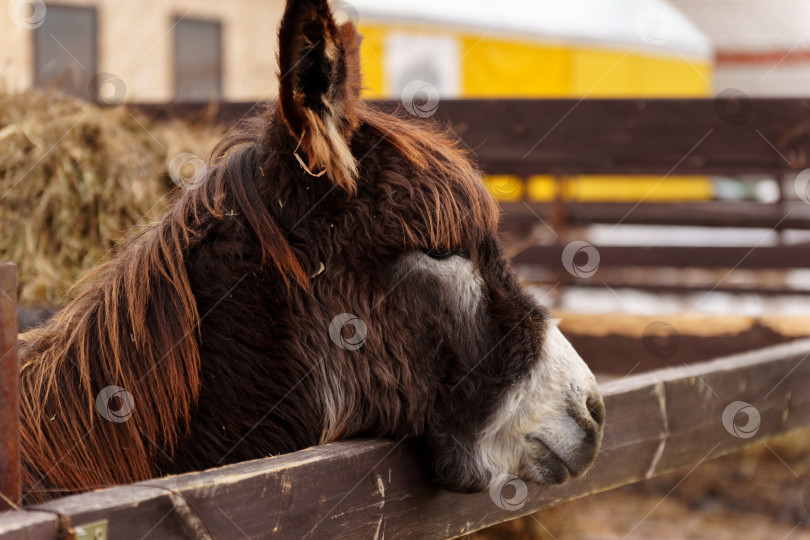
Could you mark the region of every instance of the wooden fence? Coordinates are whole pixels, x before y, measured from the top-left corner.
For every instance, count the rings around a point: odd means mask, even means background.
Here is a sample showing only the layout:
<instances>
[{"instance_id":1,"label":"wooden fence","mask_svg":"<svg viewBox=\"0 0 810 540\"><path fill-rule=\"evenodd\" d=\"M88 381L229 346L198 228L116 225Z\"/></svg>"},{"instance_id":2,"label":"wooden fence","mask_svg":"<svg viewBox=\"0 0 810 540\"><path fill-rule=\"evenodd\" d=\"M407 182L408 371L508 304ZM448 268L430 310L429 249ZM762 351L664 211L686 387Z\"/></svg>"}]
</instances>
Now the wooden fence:
<instances>
[{"instance_id":1,"label":"wooden fence","mask_svg":"<svg viewBox=\"0 0 810 540\"><path fill-rule=\"evenodd\" d=\"M16 267L12 264L0 264L0 510L8 508L21 500L21 489L19 433L19 407L17 341L16 302Z\"/></svg>"},{"instance_id":2,"label":"wooden fence","mask_svg":"<svg viewBox=\"0 0 810 540\"><path fill-rule=\"evenodd\" d=\"M0 514L0 538L56 539L60 530L106 520L110 538L126 540L148 537L165 539L206 538L202 531L214 538L263 538L273 535L286 538L423 538L454 537L564 501L648 478L676 468L699 465L707 460L810 423L810 340L802 340L724 359L635 375L602 385L607 409L604 448L591 473L560 488L529 485L526 500L509 502L515 493L456 494L438 489L425 478L416 449L407 441L362 441L340 442L281 456L73 496L20 511ZM724 413L734 401L748 402L760 415L757 431L734 433L735 425L722 422Z\"/></svg>"},{"instance_id":3,"label":"wooden fence","mask_svg":"<svg viewBox=\"0 0 810 540\"><path fill-rule=\"evenodd\" d=\"M486 173L513 175L526 179L536 174L552 175L560 182L573 175L659 175L663 181L674 175L761 175L779 180L779 201L771 203L729 201L656 203L642 201L626 203L586 203L565 201L559 192L556 201L545 203L524 200L502 203L502 227L520 236L542 220L562 235L569 226L594 223L664 225L693 225L715 227L756 227L782 231L788 229L810 229L810 187L795 181L798 173L810 167L810 99L747 98L743 95L736 98L697 99L489 100L443 100L431 119L456 135ZM183 104L140 104L133 107L154 119L191 118L230 123L255 113L256 103L225 103L217 105ZM700 265L697 253L680 258L677 266ZM389 111L400 107L400 102L380 101L375 105ZM739 259L730 251L723 264L732 268ZM790 191L803 191L803 199L794 194L781 192L785 183Z\"/></svg>"},{"instance_id":4,"label":"wooden fence","mask_svg":"<svg viewBox=\"0 0 810 540\"><path fill-rule=\"evenodd\" d=\"M602 384L607 408L604 447L591 473L560 488L529 485L526 500L517 500L514 485L499 493L459 494L437 489L424 475L417 449L408 441L361 441L341 442L281 456L64 498L45 504L0 514L0 538L83 538L102 527L109 538L209 538L264 537L407 538L454 537L567 500L641 480L679 467L692 466L810 423L810 340L801 340L721 359L655 370ZM769 174L789 178L810 165L810 100L661 100L515 101L442 102L435 120L451 127L465 141L487 172L517 174L660 174ZM800 202L794 214L785 200L749 211L740 206L679 205L657 213L652 206L569 205L561 199L545 208L519 203L506 208L505 219L536 220L544 211L557 228L576 222L695 224L810 228L810 215ZM686 265L697 262L713 267L791 268L809 266L806 246L773 246L765 250L665 250L650 246L643 248L599 248L603 264ZM246 113L253 104L226 104L218 108L183 105L138 107L154 117L200 115L232 120ZM559 265L561 245L532 248L515 256L519 264ZM13 403L14 386L0 385L0 403ZM739 403L748 413L749 422L738 422ZM0 323L11 324L0 301Z\"/></svg>"},{"instance_id":5,"label":"wooden fence","mask_svg":"<svg viewBox=\"0 0 810 540\"><path fill-rule=\"evenodd\" d=\"M743 102L731 99L663 99L517 100L462 100L442 101L432 119L446 126L462 139L482 167L489 173L522 175L547 174L567 175L580 174L713 174L792 173L810 166L810 99L759 99ZM153 119L192 118L231 124L255 112L256 103L224 103L215 106L195 104L139 104L132 107ZM382 101L374 104L386 110L398 109L400 102ZM744 108L744 115L734 115L734 108Z\"/></svg>"}]
</instances>

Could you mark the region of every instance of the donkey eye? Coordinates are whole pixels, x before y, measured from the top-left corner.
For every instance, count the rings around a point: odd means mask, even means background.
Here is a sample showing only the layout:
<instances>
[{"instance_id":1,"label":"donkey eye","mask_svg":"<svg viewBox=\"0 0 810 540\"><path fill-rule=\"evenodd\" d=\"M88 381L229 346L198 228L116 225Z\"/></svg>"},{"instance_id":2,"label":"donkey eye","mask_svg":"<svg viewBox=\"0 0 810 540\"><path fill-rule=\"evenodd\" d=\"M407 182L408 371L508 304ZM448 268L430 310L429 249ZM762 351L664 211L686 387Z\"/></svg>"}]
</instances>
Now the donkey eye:
<instances>
[{"instance_id":1,"label":"donkey eye","mask_svg":"<svg viewBox=\"0 0 810 540\"><path fill-rule=\"evenodd\" d=\"M469 253L464 250L444 250L430 249L426 249L422 251L430 257L437 260L444 260L449 258L453 256L460 256L464 258L469 258Z\"/></svg>"}]
</instances>

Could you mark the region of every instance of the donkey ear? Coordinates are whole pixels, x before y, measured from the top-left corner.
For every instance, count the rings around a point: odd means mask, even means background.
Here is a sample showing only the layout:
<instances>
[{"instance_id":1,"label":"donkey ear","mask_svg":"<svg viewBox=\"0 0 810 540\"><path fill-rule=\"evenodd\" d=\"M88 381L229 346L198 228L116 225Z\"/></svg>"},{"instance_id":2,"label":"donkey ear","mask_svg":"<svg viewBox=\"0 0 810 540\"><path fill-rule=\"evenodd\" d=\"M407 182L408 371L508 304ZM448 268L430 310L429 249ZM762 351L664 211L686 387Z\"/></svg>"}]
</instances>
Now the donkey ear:
<instances>
[{"instance_id":1,"label":"donkey ear","mask_svg":"<svg viewBox=\"0 0 810 540\"><path fill-rule=\"evenodd\" d=\"M333 182L350 193L356 192L357 163L349 148L351 138L359 123L356 110L359 99L360 85L359 37L352 23L346 23L338 29L326 0L288 0L279 33L279 101L281 112L291 133L299 142L299 161L301 150L305 153L310 174L317 175L324 170Z\"/></svg>"}]
</instances>

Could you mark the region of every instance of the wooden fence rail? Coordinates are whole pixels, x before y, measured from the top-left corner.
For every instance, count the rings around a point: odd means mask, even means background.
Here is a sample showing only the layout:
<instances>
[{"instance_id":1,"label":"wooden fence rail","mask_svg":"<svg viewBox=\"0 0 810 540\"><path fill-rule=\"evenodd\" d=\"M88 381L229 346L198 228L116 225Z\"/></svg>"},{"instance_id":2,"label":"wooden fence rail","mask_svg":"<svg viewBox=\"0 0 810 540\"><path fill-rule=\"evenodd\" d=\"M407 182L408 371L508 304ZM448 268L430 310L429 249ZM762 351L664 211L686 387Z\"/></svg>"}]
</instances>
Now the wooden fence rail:
<instances>
[{"instance_id":1,"label":"wooden fence rail","mask_svg":"<svg viewBox=\"0 0 810 540\"><path fill-rule=\"evenodd\" d=\"M685 466L697 467L705 461L810 423L810 340L801 340L732 357L627 377L602 385L607 407L604 447L593 470L584 477L559 488L530 485L523 501L514 483L493 494L457 494L438 489L424 475L418 452L410 441L355 441L339 442L286 455L68 497L22 511L0 514L0 539L21 538L56 539L59 527L65 530L106 519L110 539L168 538L264 538L276 533L279 537L318 538L415 538L456 537L564 501L627 484Z\"/></svg>"},{"instance_id":2,"label":"wooden fence rail","mask_svg":"<svg viewBox=\"0 0 810 540\"><path fill-rule=\"evenodd\" d=\"M660 175L663 181L674 175L766 175L790 184L802 170L810 167L810 98L751 98L735 99L663 99L443 100L432 120L456 134L485 172L525 177L540 174L562 177L584 174L609 175ZM503 204L503 228L524 232L538 223L538 216L558 228L571 224L604 223L762 227L780 230L792 228L810 229L810 207L801 200L787 201L785 197L777 203L735 202L640 204L517 201ZM176 103L130 105L153 119L181 118L233 123L256 112L256 103ZM377 101L375 105L389 111L401 106L398 101ZM793 191L807 199L809 188L800 181Z\"/></svg>"},{"instance_id":3,"label":"wooden fence rail","mask_svg":"<svg viewBox=\"0 0 810 540\"><path fill-rule=\"evenodd\" d=\"M16 266L12 264L0 263L0 510L21 504L21 494L20 450L19 445L20 435L17 340L16 303Z\"/></svg>"},{"instance_id":4,"label":"wooden fence rail","mask_svg":"<svg viewBox=\"0 0 810 540\"><path fill-rule=\"evenodd\" d=\"M686 203L682 202L606 203L567 202L564 207L566 221L571 225L603 224L650 225L671 225L713 227L741 227L775 229L810 229L810 205L802 201L784 201L780 203L762 203L750 201L709 201ZM540 223L539 218L549 223L553 222L557 210L554 203L518 202L501 202L502 224L508 230L525 229Z\"/></svg>"},{"instance_id":5,"label":"wooden fence rail","mask_svg":"<svg viewBox=\"0 0 810 540\"><path fill-rule=\"evenodd\" d=\"M0 538L64 539L91 522L106 521L109 538L215 538L284 536L352 538L361 537L454 537L570 499L627 484L680 467L691 466L810 423L810 340L802 340L727 358L631 376L603 385L607 409L604 449L588 476L559 488L529 485L526 500L517 500L514 482L499 493L459 494L439 490L425 477L417 448L409 441L356 441L336 443L281 456L69 497L23 510L0 513ZM787 177L810 166L810 99L763 99L738 101L706 100L497 100L443 101L434 120L453 129L487 172L518 175L639 174L764 174ZM808 266L807 248L778 247L771 250L703 250L699 261L717 267L745 264L753 268ZM135 107L155 117L201 115L231 121L250 112L252 104L194 105L141 105ZM603 265L677 263L696 259L695 250L661 252L599 247ZM729 211L718 217L706 208L701 219L711 224L741 226L752 222L783 228L787 208L781 203L751 212ZM627 209L586 206L570 211L582 221L622 222ZM517 257L518 263L560 262L561 246L537 247ZM682 207L682 215L639 212L634 219L673 224L696 219L692 208ZM553 224L570 219L559 201L549 209ZM810 216L802 206L788 219L810 229ZM536 219L538 207L528 208L520 219ZM14 393L0 386L0 412L4 397ZM9 320L0 300L0 324ZM398 103L384 101L381 106L392 109ZM0 416L0 429L11 424ZM0 373L0 384L11 379ZM10 453L6 461L19 463Z\"/></svg>"},{"instance_id":6,"label":"wooden fence rail","mask_svg":"<svg viewBox=\"0 0 810 540\"><path fill-rule=\"evenodd\" d=\"M602 246L598 247L599 261L599 268L620 267L681 267L693 264L702 268L785 269L810 268L810 247L803 245L787 246L728 247L656 246ZM515 255L512 260L516 264L548 266L559 268L565 246L559 245L534 245ZM587 254L582 252L582 263L588 262ZM573 259L578 265L580 260Z\"/></svg>"},{"instance_id":7,"label":"wooden fence rail","mask_svg":"<svg viewBox=\"0 0 810 540\"><path fill-rule=\"evenodd\" d=\"M444 100L439 105L434 120L449 127L464 141L487 172L522 175L545 174L744 174L790 172L810 167L810 99L761 98L737 100L719 99L660 99ZM174 104L137 104L132 107L156 119L196 117L231 123L255 112L256 103ZM388 110L400 107L398 101L379 101L377 105Z\"/></svg>"}]
</instances>

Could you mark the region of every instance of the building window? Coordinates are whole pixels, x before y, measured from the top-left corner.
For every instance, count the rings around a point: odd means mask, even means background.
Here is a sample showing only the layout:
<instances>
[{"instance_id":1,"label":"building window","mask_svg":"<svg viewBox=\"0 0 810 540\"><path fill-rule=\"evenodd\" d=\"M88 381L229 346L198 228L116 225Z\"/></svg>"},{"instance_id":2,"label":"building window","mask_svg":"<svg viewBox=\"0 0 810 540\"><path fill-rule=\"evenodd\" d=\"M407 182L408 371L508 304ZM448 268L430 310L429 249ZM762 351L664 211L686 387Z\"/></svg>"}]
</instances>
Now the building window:
<instances>
[{"instance_id":1,"label":"building window","mask_svg":"<svg viewBox=\"0 0 810 540\"><path fill-rule=\"evenodd\" d=\"M95 89L90 88L97 70L97 16L95 8L88 8L48 4L46 16L43 23L34 33L35 81L38 85L49 87L57 87L68 93L86 98L95 94Z\"/></svg>"},{"instance_id":2,"label":"building window","mask_svg":"<svg viewBox=\"0 0 810 540\"><path fill-rule=\"evenodd\" d=\"M196 20L183 19L177 22L174 30L175 98L181 101L216 101L222 98L222 29L220 23Z\"/></svg>"}]
</instances>

